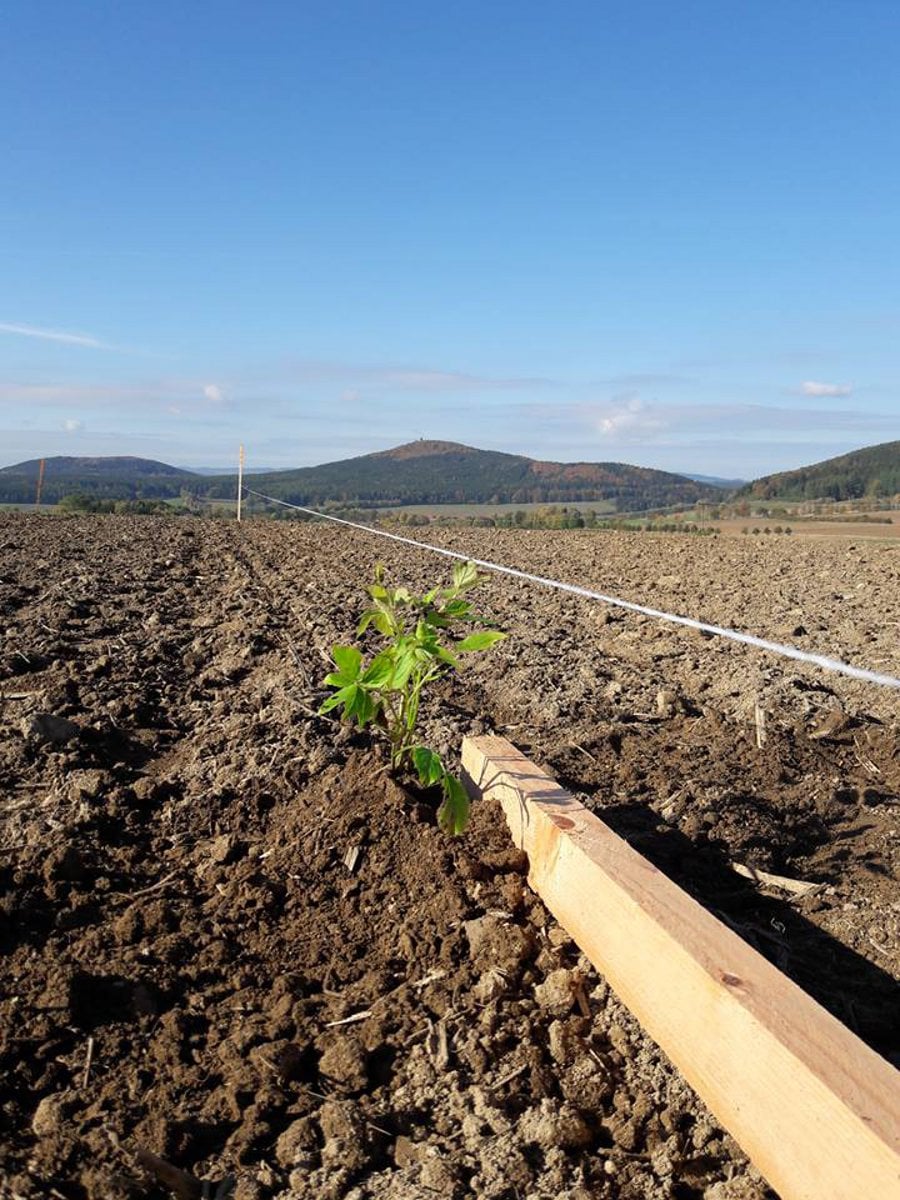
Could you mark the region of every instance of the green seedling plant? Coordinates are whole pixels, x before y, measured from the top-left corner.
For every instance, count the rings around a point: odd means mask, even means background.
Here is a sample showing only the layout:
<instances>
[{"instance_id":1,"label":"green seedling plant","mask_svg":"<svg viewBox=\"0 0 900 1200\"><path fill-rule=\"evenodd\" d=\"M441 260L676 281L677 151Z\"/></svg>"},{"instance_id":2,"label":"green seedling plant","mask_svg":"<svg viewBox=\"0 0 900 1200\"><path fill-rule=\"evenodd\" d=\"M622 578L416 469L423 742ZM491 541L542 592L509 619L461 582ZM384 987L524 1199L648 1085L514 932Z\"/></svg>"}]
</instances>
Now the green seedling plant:
<instances>
[{"instance_id":1,"label":"green seedling plant","mask_svg":"<svg viewBox=\"0 0 900 1200\"><path fill-rule=\"evenodd\" d=\"M392 770L413 769L424 787L440 785L444 797L438 813L439 824L447 833L461 833L469 816L469 798L460 780L446 769L438 753L418 743L416 732L423 690L442 675L461 668L459 656L487 650L507 635L497 630L482 628L457 639L452 636L453 628L476 622L484 624L465 595L483 579L473 562L455 564L450 586L438 586L423 595L414 595L406 587L387 587L382 565L376 566L374 583L367 588L373 604L363 614L356 634L363 635L371 626L386 642L366 666L361 649L351 645L334 646L331 653L336 667L323 682L335 692L320 705L320 714L341 707L343 720L356 720L359 727L373 726L388 738Z\"/></svg>"}]
</instances>

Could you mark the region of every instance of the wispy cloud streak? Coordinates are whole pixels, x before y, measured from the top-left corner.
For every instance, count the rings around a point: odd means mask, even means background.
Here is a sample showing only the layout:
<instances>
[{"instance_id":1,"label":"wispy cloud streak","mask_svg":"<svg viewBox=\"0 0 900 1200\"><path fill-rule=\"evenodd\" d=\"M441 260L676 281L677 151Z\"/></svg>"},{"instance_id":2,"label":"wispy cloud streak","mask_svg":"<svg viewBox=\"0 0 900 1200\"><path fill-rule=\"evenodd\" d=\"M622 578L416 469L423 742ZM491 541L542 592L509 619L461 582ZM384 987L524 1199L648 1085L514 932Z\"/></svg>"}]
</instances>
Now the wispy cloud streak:
<instances>
[{"instance_id":1,"label":"wispy cloud streak","mask_svg":"<svg viewBox=\"0 0 900 1200\"><path fill-rule=\"evenodd\" d=\"M63 331L46 329L25 324L0 322L0 333L15 335L96 349L118 349L110 344L90 335Z\"/></svg>"},{"instance_id":2,"label":"wispy cloud streak","mask_svg":"<svg viewBox=\"0 0 900 1200\"><path fill-rule=\"evenodd\" d=\"M0 408L5 405L51 408L117 408L124 412L173 410L169 407L175 403L181 412L223 410L228 406L228 398L222 387L189 379L148 379L141 382L92 384L20 383L0 377Z\"/></svg>"}]
</instances>

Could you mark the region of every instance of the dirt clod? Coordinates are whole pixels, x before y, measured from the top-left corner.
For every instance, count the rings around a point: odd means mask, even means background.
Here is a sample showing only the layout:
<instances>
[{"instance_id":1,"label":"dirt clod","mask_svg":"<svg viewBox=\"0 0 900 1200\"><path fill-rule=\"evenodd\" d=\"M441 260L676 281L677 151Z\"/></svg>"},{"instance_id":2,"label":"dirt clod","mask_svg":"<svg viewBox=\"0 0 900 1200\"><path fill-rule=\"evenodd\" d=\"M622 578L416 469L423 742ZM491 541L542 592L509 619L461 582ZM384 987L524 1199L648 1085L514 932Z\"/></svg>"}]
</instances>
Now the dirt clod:
<instances>
[{"instance_id":1,"label":"dirt clod","mask_svg":"<svg viewBox=\"0 0 900 1200\"><path fill-rule=\"evenodd\" d=\"M81 726L77 723L66 718L47 713L36 713L22 722L22 732L27 739L59 745L63 745L80 736L82 732Z\"/></svg>"}]
</instances>

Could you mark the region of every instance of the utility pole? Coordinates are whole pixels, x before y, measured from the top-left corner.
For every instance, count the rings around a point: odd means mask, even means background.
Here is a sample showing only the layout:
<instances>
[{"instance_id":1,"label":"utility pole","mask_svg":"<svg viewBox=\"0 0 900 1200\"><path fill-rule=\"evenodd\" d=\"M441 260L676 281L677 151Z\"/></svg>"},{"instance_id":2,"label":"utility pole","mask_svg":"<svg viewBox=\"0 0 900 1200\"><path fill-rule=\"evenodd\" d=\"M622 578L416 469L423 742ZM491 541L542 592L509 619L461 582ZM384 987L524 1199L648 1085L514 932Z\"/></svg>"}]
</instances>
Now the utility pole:
<instances>
[{"instance_id":1,"label":"utility pole","mask_svg":"<svg viewBox=\"0 0 900 1200\"><path fill-rule=\"evenodd\" d=\"M237 503L237 520L240 524L242 517L242 502L244 458L244 446L240 444L239 451L238 478Z\"/></svg>"},{"instance_id":2,"label":"utility pole","mask_svg":"<svg viewBox=\"0 0 900 1200\"><path fill-rule=\"evenodd\" d=\"M36 491L35 504L36 507L40 507L45 468L45 460L42 458L39 463L39 468Z\"/></svg>"}]
</instances>

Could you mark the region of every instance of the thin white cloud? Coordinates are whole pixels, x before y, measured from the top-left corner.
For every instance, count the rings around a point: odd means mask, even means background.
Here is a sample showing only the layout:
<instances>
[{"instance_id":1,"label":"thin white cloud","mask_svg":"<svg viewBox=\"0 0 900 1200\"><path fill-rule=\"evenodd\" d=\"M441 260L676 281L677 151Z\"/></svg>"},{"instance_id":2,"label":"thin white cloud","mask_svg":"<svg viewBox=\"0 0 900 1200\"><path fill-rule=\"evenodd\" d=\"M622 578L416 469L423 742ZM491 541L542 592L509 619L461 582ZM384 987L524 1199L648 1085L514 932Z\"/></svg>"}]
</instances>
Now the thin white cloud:
<instances>
[{"instance_id":1,"label":"thin white cloud","mask_svg":"<svg viewBox=\"0 0 900 1200\"><path fill-rule=\"evenodd\" d=\"M0 333L15 335L96 349L115 349L117 348L91 335L71 332L47 329L24 324L0 322Z\"/></svg>"},{"instance_id":2,"label":"thin white cloud","mask_svg":"<svg viewBox=\"0 0 900 1200\"><path fill-rule=\"evenodd\" d=\"M66 432L72 434L80 432L84 429L84 422L77 419L68 419L64 421L63 427Z\"/></svg>"},{"instance_id":3,"label":"thin white cloud","mask_svg":"<svg viewBox=\"0 0 900 1200\"><path fill-rule=\"evenodd\" d=\"M161 378L118 383L58 383L54 382L22 383L0 378L0 406L59 408L99 409L118 408L134 412L166 409L173 405L187 413L208 413L211 406L224 404L226 399L223 390L215 384L204 384L197 379Z\"/></svg>"},{"instance_id":4,"label":"thin white cloud","mask_svg":"<svg viewBox=\"0 0 900 1200\"><path fill-rule=\"evenodd\" d=\"M26 404L30 406L61 407L76 404L80 405L91 402L100 403L106 401L112 401L127 393L120 389L113 389L101 386L93 387L85 385L21 384L0 380L0 404L7 403L14 405Z\"/></svg>"},{"instance_id":5,"label":"thin white cloud","mask_svg":"<svg viewBox=\"0 0 900 1200\"><path fill-rule=\"evenodd\" d=\"M808 435L815 429L821 436L830 431L835 434L850 430L865 435L897 437L898 417L884 412L861 413L849 410L806 409L734 403L706 404L664 404L644 402L635 392L599 402L557 405L530 403L511 405L502 410L509 425L569 437L580 428L587 437L592 432L600 436L599 446L606 442L616 442L624 446L672 445L688 437L702 439L721 435L722 429L727 429L737 442L749 437L755 440L780 432L787 436Z\"/></svg>"},{"instance_id":6,"label":"thin white cloud","mask_svg":"<svg viewBox=\"0 0 900 1200\"><path fill-rule=\"evenodd\" d=\"M839 385L813 381L805 381L801 384L800 391L804 396L819 397L845 398L851 396L852 388L846 385Z\"/></svg>"},{"instance_id":7,"label":"thin white cloud","mask_svg":"<svg viewBox=\"0 0 900 1200\"><path fill-rule=\"evenodd\" d=\"M658 409L648 408L635 392L615 397L610 405L601 407L595 413L595 429L604 437L612 439L626 436L630 439L639 436L645 436L659 430L666 422L660 417Z\"/></svg>"}]
</instances>

